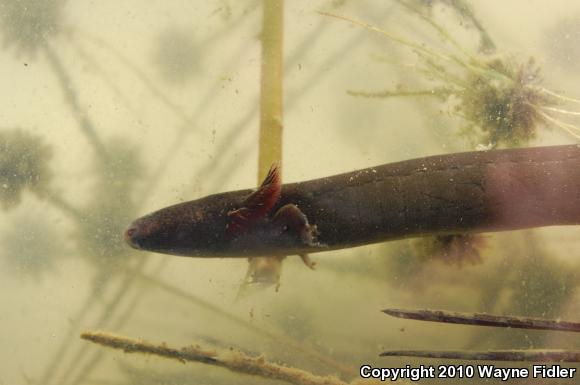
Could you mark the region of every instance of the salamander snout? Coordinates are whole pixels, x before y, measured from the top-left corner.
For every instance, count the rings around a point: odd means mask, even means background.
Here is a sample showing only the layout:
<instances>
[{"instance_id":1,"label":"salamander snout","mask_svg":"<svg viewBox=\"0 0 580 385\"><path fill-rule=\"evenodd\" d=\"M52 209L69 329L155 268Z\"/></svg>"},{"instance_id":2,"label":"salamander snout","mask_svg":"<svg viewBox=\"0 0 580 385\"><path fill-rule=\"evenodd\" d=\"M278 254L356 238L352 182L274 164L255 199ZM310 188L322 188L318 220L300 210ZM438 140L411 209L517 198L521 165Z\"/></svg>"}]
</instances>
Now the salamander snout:
<instances>
[{"instance_id":1,"label":"salamander snout","mask_svg":"<svg viewBox=\"0 0 580 385\"><path fill-rule=\"evenodd\" d=\"M139 226L137 224L133 223L125 230L124 234L124 238L127 244L136 249L140 249L141 248L139 244L139 242L142 237L139 230Z\"/></svg>"}]
</instances>

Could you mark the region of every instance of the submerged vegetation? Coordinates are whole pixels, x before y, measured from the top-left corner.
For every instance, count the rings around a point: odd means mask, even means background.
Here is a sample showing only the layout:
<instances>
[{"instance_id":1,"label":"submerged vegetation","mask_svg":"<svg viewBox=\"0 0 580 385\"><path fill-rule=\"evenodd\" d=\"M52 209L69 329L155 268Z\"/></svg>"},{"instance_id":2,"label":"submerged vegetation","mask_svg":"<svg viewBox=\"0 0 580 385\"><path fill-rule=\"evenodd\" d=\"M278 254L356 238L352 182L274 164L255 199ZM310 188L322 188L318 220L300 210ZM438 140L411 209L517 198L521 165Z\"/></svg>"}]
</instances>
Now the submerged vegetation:
<instances>
[{"instance_id":1,"label":"submerged vegetation","mask_svg":"<svg viewBox=\"0 0 580 385\"><path fill-rule=\"evenodd\" d=\"M28 190L41 197L46 195L52 174L49 165L52 154L51 148L39 137L31 134L21 129L0 130L0 203L4 209L13 208L21 202L23 190Z\"/></svg>"},{"instance_id":2,"label":"submerged vegetation","mask_svg":"<svg viewBox=\"0 0 580 385\"><path fill-rule=\"evenodd\" d=\"M15 48L17 55L35 56L39 48L60 31L64 8L66 0L47 0L43 1L33 0L5 0L0 3L0 29L2 33L4 48Z\"/></svg>"},{"instance_id":3,"label":"submerged vegetation","mask_svg":"<svg viewBox=\"0 0 580 385\"><path fill-rule=\"evenodd\" d=\"M524 64L517 65L509 60L494 58L487 65L492 71L504 77L492 78L486 73L472 73L467 76L465 86L460 95L460 103L455 111L466 120L468 130L475 132L479 129L483 135L483 142L493 145L504 144L511 146L527 143L536 137L538 128L546 124L546 120L541 110L554 104L554 98L542 92L540 72L533 59Z\"/></svg>"},{"instance_id":4,"label":"submerged vegetation","mask_svg":"<svg viewBox=\"0 0 580 385\"><path fill-rule=\"evenodd\" d=\"M17 298L27 321L30 332L30 349L48 349L52 356L30 382L48 384L164 382L171 383L246 383L240 372L261 375L260 384L273 378L293 383L345 383L355 377L361 360L372 361L380 351L398 347L424 349L440 344L443 331L374 317L385 302L505 314L573 318L578 285L577 266L554 257L564 251L532 232L489 236L458 234L396 242L343 253L320 255L317 272L307 271L296 258L278 259L252 259L244 279L246 265L228 261L186 260L132 253L122 240L124 226L144 211L148 198L158 199L154 205L197 197L199 191L210 193L254 184L250 180L229 178L250 164L245 160L258 151L256 143L238 146L258 124L258 101L251 101L252 84L257 95L259 58L245 53L258 51L260 1L220 1L197 20L185 13L186 26L156 26L151 35L129 34L127 40L105 41L69 16L66 0L4 0L0 5L0 32L7 61L34 57L39 79L45 70L54 91L38 80L38 100L59 99L64 127L38 127L40 136L25 128L0 128L0 204L3 221L0 225L0 259L9 289L27 277L30 288L47 282L50 288L61 285L74 294L61 298L57 309L43 309ZM287 50L280 41L271 41L272 63L264 72L259 166L262 174L285 153L285 169L296 178L323 176L323 172L297 173L293 166L315 169L325 161L321 150L330 143L334 160L343 157L325 131L314 127L318 114L328 120L341 112L322 80L341 75L339 65L375 31L417 59L409 72L413 81L384 90L347 91L355 97L430 99L439 111L447 111L460 128L445 140L458 146L465 140L481 149L518 146L541 140L543 128L561 129L577 139L575 100L548 88L538 60L503 53L501 40L494 41L474 8L465 0L410 0L374 3L386 16L375 17L389 27L388 31L349 16L367 10L357 1L329 1L320 3L333 19L320 16L308 1L299 12L276 9L278 19L269 27L280 30L282 15L293 35ZM84 338L132 351L200 361L233 370L221 378L210 370L176 372L152 356L145 363L77 342L79 332L91 327L187 346L197 339L216 349L176 349L103 333L84 333ZM471 329L449 337L449 343L471 348L538 347L551 344L551 334ZM349 40L329 43L330 29L339 27L336 17L363 27L349 30ZM414 149L401 151L390 133L368 141L381 143L381 153L412 154ZM458 24L478 38L472 48L448 31ZM248 290L233 303L241 278L244 286L280 286L282 290ZM294 31L297 16L307 14L314 26L304 34ZM406 37L408 22L435 33ZM109 94L119 102L119 110L101 112ZM57 336L60 343L39 346L40 334ZM365 125L347 130L351 135L368 136ZM73 164L62 149L70 145L79 163ZM309 146L316 148L316 159L301 160ZM282 105L286 109L288 129L283 138ZM229 50L243 38L252 46ZM68 269L71 259L88 271ZM398 72L406 59L393 55ZM189 183L208 186L195 186L195 195L182 187ZM129 14L146 18L139 5ZM166 188L164 197L154 195L158 186ZM391 15L394 8L404 17L396 21ZM299 151L292 147L293 136L299 137ZM433 151L442 151L418 133ZM366 75L348 73L355 82ZM377 112L384 105L367 101ZM307 98L310 91L318 92L315 100ZM149 58L153 67L142 68ZM247 84L234 78L251 78ZM238 101L249 99L250 108ZM285 73L280 72L284 53ZM204 64L203 76L195 76ZM216 78L208 86L205 77ZM173 178L166 186L165 174ZM364 157L373 158L365 148Z\"/></svg>"},{"instance_id":5,"label":"submerged vegetation","mask_svg":"<svg viewBox=\"0 0 580 385\"><path fill-rule=\"evenodd\" d=\"M414 241L415 252L419 257L440 260L450 265L461 267L466 263L474 265L484 262L480 254L485 242L484 236L477 234L453 234L451 235L445 235L420 238Z\"/></svg>"},{"instance_id":6,"label":"submerged vegetation","mask_svg":"<svg viewBox=\"0 0 580 385\"><path fill-rule=\"evenodd\" d=\"M510 55L486 54L491 49L481 49L483 53L473 52L461 45L444 26L437 23L430 11L432 3L427 8L418 6L409 1L400 0L396 2L423 23L434 30L440 38L439 43L446 48L440 51L425 44L408 39L363 22L339 15L328 13L322 14L350 22L382 35L388 39L409 49L417 55L418 59L416 70L431 86L427 89L417 90L402 86L397 89L377 92L359 91L348 91L353 96L376 98L395 97L417 97L432 96L450 104L454 114L464 120L464 131L472 142L482 144L486 148L526 144L536 137L539 128L554 126L565 131L575 138L580 140L580 129L573 124L561 119L560 116L580 116L580 111L557 108L562 104L580 102L547 89L543 85L540 68L532 57L523 62ZM477 24L484 47L496 47L481 25ZM455 8L465 11L467 6L458 6L459 2L451 2Z\"/></svg>"}]
</instances>

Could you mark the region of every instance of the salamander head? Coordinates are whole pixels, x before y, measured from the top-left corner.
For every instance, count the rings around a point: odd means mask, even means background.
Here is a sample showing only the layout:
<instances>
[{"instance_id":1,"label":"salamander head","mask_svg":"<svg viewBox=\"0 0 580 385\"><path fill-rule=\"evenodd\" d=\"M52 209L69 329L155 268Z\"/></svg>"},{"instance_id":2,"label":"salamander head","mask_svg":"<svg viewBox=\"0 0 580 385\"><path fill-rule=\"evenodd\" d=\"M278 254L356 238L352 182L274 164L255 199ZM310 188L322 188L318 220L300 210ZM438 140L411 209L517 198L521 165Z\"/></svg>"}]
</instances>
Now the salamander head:
<instances>
[{"instance_id":1,"label":"salamander head","mask_svg":"<svg viewBox=\"0 0 580 385\"><path fill-rule=\"evenodd\" d=\"M286 205L278 210L274 209L281 195L281 186L278 166L274 165L259 188L253 192L247 190L230 192L212 195L198 200L183 203L165 208L136 220L126 230L124 236L127 243L137 249L182 256L237 257L267 255L286 255L291 247L314 247L318 245L314 240L316 233L316 226L310 226L304 214L294 205Z\"/></svg>"},{"instance_id":2,"label":"salamander head","mask_svg":"<svg viewBox=\"0 0 580 385\"><path fill-rule=\"evenodd\" d=\"M220 196L211 196L195 201L187 202L165 208L135 220L128 227L124 234L125 241L132 247L136 249L183 256L212 256L223 253L228 247L228 241L225 235L227 212L232 208L228 205L228 201Z\"/></svg>"}]
</instances>

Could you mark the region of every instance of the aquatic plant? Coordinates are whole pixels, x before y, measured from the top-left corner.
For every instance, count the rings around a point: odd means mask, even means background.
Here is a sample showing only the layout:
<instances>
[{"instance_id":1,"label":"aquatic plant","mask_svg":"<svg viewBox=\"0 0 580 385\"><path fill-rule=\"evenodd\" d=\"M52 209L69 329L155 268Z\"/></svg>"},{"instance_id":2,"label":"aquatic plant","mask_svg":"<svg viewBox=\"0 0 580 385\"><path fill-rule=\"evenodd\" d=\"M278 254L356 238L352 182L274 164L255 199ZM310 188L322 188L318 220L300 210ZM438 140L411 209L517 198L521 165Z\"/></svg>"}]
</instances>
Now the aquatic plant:
<instances>
[{"instance_id":1,"label":"aquatic plant","mask_svg":"<svg viewBox=\"0 0 580 385\"><path fill-rule=\"evenodd\" d=\"M408 3L400 0L396 0L401 4L411 6L422 7L431 14L436 4L439 3L455 11L462 19L464 26L471 27L477 30L480 35L480 46L479 51L483 53L493 53L497 47L475 14L470 3L465 0L413 0Z\"/></svg>"},{"instance_id":2,"label":"aquatic plant","mask_svg":"<svg viewBox=\"0 0 580 385\"><path fill-rule=\"evenodd\" d=\"M74 84L66 66L61 59L59 52L53 48L50 41L62 28L65 0L49 0L45 1L33 0L6 0L0 4L0 14L2 33L4 40L4 47L9 49L13 44L16 48L16 56L23 54L34 58L39 50L43 55L57 79L64 95L65 101L70 108L81 132L85 135L97 153L102 157L106 157L106 152L98 135L95 125L83 107L80 101L76 85Z\"/></svg>"},{"instance_id":3,"label":"aquatic plant","mask_svg":"<svg viewBox=\"0 0 580 385\"><path fill-rule=\"evenodd\" d=\"M283 131L283 76L284 72L283 53L284 0L263 1L263 12L261 38L262 46L262 51L260 109L260 123L258 165L258 186L262 183L273 163L282 165ZM249 261L248 269L238 295L243 294L247 284L260 282L269 285L279 286L283 258L271 257L251 257Z\"/></svg>"},{"instance_id":4,"label":"aquatic plant","mask_svg":"<svg viewBox=\"0 0 580 385\"><path fill-rule=\"evenodd\" d=\"M547 123L541 109L554 104L554 98L541 91L541 80L540 71L532 57L527 63L518 64L507 59L494 58L486 64L493 70L512 81L508 82L490 77L481 73L470 73L466 79L466 85L460 97L462 101L456 110L467 122L466 130L482 130L484 137L483 141L492 145L503 143L513 146L522 143L526 143L535 138L539 126Z\"/></svg>"},{"instance_id":5,"label":"aquatic plant","mask_svg":"<svg viewBox=\"0 0 580 385\"><path fill-rule=\"evenodd\" d=\"M447 264L461 267L466 263L473 265L481 263L482 259L480 252L484 245L484 236L477 234L452 234L450 235L444 235L419 238L413 241L416 254L422 256L423 259L429 259L440 260Z\"/></svg>"},{"instance_id":6,"label":"aquatic plant","mask_svg":"<svg viewBox=\"0 0 580 385\"><path fill-rule=\"evenodd\" d=\"M52 156L52 150L41 137L29 133L20 129L0 130L0 203L4 209L14 208L21 200L23 191L28 190L41 198L46 195L52 174L49 168L49 162Z\"/></svg>"},{"instance_id":7,"label":"aquatic plant","mask_svg":"<svg viewBox=\"0 0 580 385\"><path fill-rule=\"evenodd\" d=\"M63 8L66 0L3 0L0 4L0 27L3 37L3 43L5 48L15 47L17 55L35 56L38 49L46 43L48 39L57 34L60 30L61 21L63 16Z\"/></svg>"},{"instance_id":8,"label":"aquatic plant","mask_svg":"<svg viewBox=\"0 0 580 385\"><path fill-rule=\"evenodd\" d=\"M416 68L431 85L428 89L415 90L404 87L394 90L374 92L358 91L349 91L350 95L363 97L432 96L437 97L451 104L456 115L464 120L464 133L468 134L473 142L483 144L487 149L503 145L510 146L528 142L535 137L539 128L552 125L580 139L580 129L571 123L562 120L555 116L580 116L580 112L556 107L565 103L580 103L573 99L549 90L543 86L540 71L532 57L523 63L511 57L497 55L492 57L470 52L454 39L446 29L433 20L428 13L406 1L397 1L413 15L436 31L446 51L440 52L426 44L410 40L366 23L342 16L328 13L321 14L344 20L385 36L389 39L412 50L420 58Z\"/></svg>"},{"instance_id":9,"label":"aquatic plant","mask_svg":"<svg viewBox=\"0 0 580 385\"><path fill-rule=\"evenodd\" d=\"M109 323L107 327L113 330L121 330L125 327L122 325L130 325L137 320L139 324L138 311L135 312L131 309L139 309L138 305L134 305L138 302L138 296L143 296L144 289L154 285L149 285L145 287L139 287L135 290L129 290L131 283L126 284L129 274L118 274L114 277L110 275L106 278L115 278L109 280L113 284L108 286L110 290L105 291L102 297L94 296L92 292L87 295L90 305L83 305L83 308L91 308L90 314L96 316L97 320L83 321L78 321L74 314L70 315L71 321L70 330L76 333L76 328L86 322L95 323L101 325ZM91 377L96 375L93 369L101 367L99 363L103 357L107 357L107 354L102 354L91 349L89 350L91 355L80 354L84 351L76 352L77 344L73 344L68 356L60 353L54 354L55 359L60 360L64 360L72 357L73 359L69 361L63 361L67 366L62 368L61 375L64 371L68 376L70 372L74 373L67 378L62 378L58 373L53 376L53 382L61 382L66 384L79 383L84 383L84 381L115 381L108 378L112 373L108 370L103 370L103 374L106 378L101 377L97 378ZM99 218L99 207L105 210L112 210L109 208L115 206L114 202L99 202L90 195L88 204L85 206L88 210L87 215L82 214L86 221L96 219L96 225L92 230L99 229L99 234L97 234L100 238L96 247L90 251L89 257L104 255L100 253L107 245L107 241L120 242L120 234L114 234L114 229L115 225L108 223L107 219L104 215ZM220 168L219 164L228 164L225 162L231 162L229 167L223 167L226 171L221 171L217 170L218 175L211 175L215 178L199 178L195 180L210 183L210 186L206 186L207 190L218 191L224 181L229 179L226 177L222 177L222 175L229 175L239 169L240 159L242 157L250 156L254 152L250 151L239 156L232 156L226 151L222 151L227 155L223 156L217 156L211 155L212 159L208 162L211 166L207 168L213 172ZM200 110L199 114L195 113L190 115L186 120L183 120L183 127L179 133L192 132L196 132L192 128L197 127L193 122L203 121L203 111L212 110L206 107L211 104L206 101L211 98L202 98L203 102L199 104L199 108L195 106L194 110ZM329 55L328 60L325 58L326 64L322 65L318 68L312 70L309 73L315 81L311 81L306 87L310 87L314 84L320 84L320 78L326 77L328 73L332 74L334 71L329 71L329 67L338 60ZM244 124L251 127L251 119L253 112L249 109L246 115L251 117L244 121L245 117L240 120L240 125L235 125L236 128L231 130L234 136L228 134L224 135L217 135L218 140L228 144L231 143L232 138L243 135L248 132L243 129ZM448 87L442 87L440 88L435 87L425 91L409 89L408 92L423 92L423 94L435 94L444 102L454 102L456 97L448 92ZM368 277L361 268L353 274L350 270L352 281L345 283L349 285L352 284L354 289L352 293L360 292L358 286L359 282L368 282ZM141 194L139 198L135 198L134 193L136 192L135 188L138 182L133 180L129 188L132 192L123 194L122 200L128 202L128 206L135 205L132 200L144 201L146 195ZM172 292L175 296L170 304L173 305L176 301L176 299L180 298L178 294L175 294L179 288L180 282L165 282L161 279L157 279L160 283L164 284L166 288L171 288L171 290L163 289ZM317 327L316 317L311 317L312 315L316 316L317 314L308 309L304 313L304 318L309 319L312 323L307 326L312 333L316 333ZM315 36L309 35L306 39L304 51L308 52L309 44L317 38L317 35L324 35L322 27L319 29L312 29ZM96 176L94 170L90 173L87 171L85 175L89 178L95 176L95 183L93 187L97 187L101 184L101 180L103 181L102 185L105 186L107 182L105 177ZM261 324L253 324L258 331L252 335L255 340L257 345L262 346L260 338L265 335L263 330L260 329ZM63 67L75 74L74 69L74 65L78 65L75 61L69 62L64 61ZM110 172L103 162L97 165L95 161L95 170L103 169L103 171L98 171L99 174ZM176 135L176 141L181 144L187 145L190 141L184 140L185 134ZM294 100L299 99L305 90L301 89L292 96L292 89L288 99L291 100L294 95ZM349 52L347 44L339 44L340 55L344 55L344 52ZM170 147L168 150L168 160L177 152L178 147ZM297 361L306 361L311 359L306 358L300 353L296 353ZM152 178L149 178L151 185L157 184L160 177L158 175ZM90 95L84 94L84 89L79 86L77 96L81 96L90 97ZM525 63L519 63L515 60L513 68L517 70L519 68L526 65ZM236 313L236 309L227 309L228 314L236 314L242 318L244 314ZM180 115L176 112L168 117L167 121L170 122ZM171 168L170 162L165 159L157 164L164 167L169 164ZM359 265L361 265L360 259L358 254L357 258L340 258L343 260L356 260ZM81 246L79 256L84 256L86 251L85 246ZM283 296L276 296L276 302L281 303L285 301ZM78 117L87 116L86 111L78 110ZM332 341L326 341L322 342L323 340L314 339L313 344L327 343ZM409 261L401 259L401 265L405 264L405 268L409 268ZM123 186L111 187L111 191L120 191ZM192 290L188 287L180 291L183 295ZM125 255L115 252L119 260L123 260ZM190 379L177 380L177 382L194 381L197 379L188 378ZM90 233L90 230L82 234L87 237L96 235ZM360 36L352 36L356 39L347 39L350 41L360 41ZM416 272L413 270L407 270L404 274L412 275ZM287 351L288 344L284 342L279 344ZM111 217L116 224L121 222L121 216L117 219ZM112 200L116 200L115 194L104 193L110 195ZM484 139L488 134L486 132L480 132L481 135ZM344 272L340 272L342 275L335 277L338 279L344 278ZM144 255L138 258L144 261L148 258ZM63 83L64 87L70 87L75 85ZM150 303L152 302L148 301L147 309L143 308L143 311L148 311ZM60 53L59 48L55 43L55 51ZM92 228L87 222L86 231ZM452 1L438 1L441 3L452 3ZM456 113L461 114L466 113L457 109ZM337 357L344 353L337 350ZM173 379L164 378L165 382L169 382ZM107 153L109 149L109 143L106 141ZM211 87L207 91L210 96L212 91ZM385 276L381 276L383 281L388 281ZM49 383L50 381L44 381L40 380L39 383ZM344 1L333 1L333 3L344 3ZM148 296L150 300L154 300L155 296ZM293 362L292 365L297 366L303 365ZM118 301L117 293L123 299ZM193 180L194 178L185 177L186 180ZM80 229L76 234L76 239L80 234ZM287 67L291 66L290 61L287 61ZM174 319L178 319L180 315L176 314ZM479 130L479 126L476 125L474 130ZM208 304L212 297L208 295ZM367 264L367 257L362 264ZM102 311L103 317L97 315ZM162 95L162 89L159 89L159 94ZM150 275L155 276L157 270ZM298 58L304 57L304 55L298 55ZM196 306L193 300L191 306ZM333 347L328 346L328 350L333 349ZM149 191L145 187L142 191ZM381 259L388 259L381 255ZM219 153L219 151L214 151L214 154ZM236 335L241 334L241 332L236 332ZM166 258L167 262L172 258ZM425 281L431 283L431 279ZM116 306L119 302L122 306ZM312 364L308 361L308 367ZM128 211L133 210L130 206ZM51 370L50 364L47 369ZM113 153L117 150L111 149ZM151 271L153 266L149 265ZM243 382L243 377L241 381L239 378L238 381ZM68 58L68 56L63 56L63 58ZM77 84L81 87L81 82ZM75 76L71 77L74 81ZM436 1L430 1L431 4ZM159 100L168 100L159 98ZM183 335L183 338L189 338ZM189 105L188 101L184 102ZM114 154L112 157L117 158ZM403 91L403 89L395 91ZM453 137L451 140L457 139ZM269 167L268 163L265 167ZM125 307L128 302L130 304ZM216 315L212 313L212 317ZM231 29L231 26L226 27ZM130 95L125 95L130 98ZM223 162L224 158L227 161ZM123 176L123 173L118 174ZM114 216L115 213L110 214ZM104 188L103 191L108 189ZM153 381L157 380L156 377ZM158 258L156 261L160 261ZM342 357L344 360L344 354ZM294 52L289 53L294 54ZM102 259L106 260L107 258Z\"/></svg>"}]
</instances>

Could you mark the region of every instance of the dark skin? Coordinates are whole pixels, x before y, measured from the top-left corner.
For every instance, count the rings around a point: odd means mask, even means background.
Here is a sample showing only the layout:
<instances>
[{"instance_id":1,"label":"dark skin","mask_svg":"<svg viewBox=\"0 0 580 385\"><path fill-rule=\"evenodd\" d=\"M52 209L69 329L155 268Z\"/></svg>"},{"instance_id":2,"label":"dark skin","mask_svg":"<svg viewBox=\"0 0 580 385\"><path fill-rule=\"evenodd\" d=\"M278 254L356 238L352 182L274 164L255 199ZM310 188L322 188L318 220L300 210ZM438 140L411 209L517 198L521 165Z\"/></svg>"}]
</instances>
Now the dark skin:
<instances>
[{"instance_id":1,"label":"dark skin","mask_svg":"<svg viewBox=\"0 0 580 385\"><path fill-rule=\"evenodd\" d=\"M274 166L258 191L242 190L222 193L168 207L134 221L126 232L125 238L130 245L138 249L183 256L215 257L282 256L333 250L410 237L464 233L502 231L544 226L580 224L580 147L575 145L471 152L420 158L308 181L281 185L278 168Z\"/></svg>"}]
</instances>

